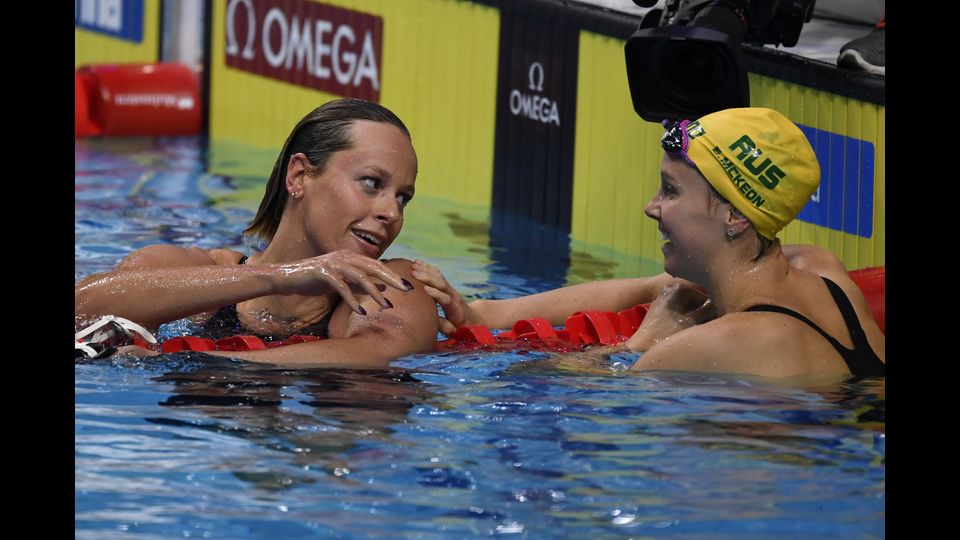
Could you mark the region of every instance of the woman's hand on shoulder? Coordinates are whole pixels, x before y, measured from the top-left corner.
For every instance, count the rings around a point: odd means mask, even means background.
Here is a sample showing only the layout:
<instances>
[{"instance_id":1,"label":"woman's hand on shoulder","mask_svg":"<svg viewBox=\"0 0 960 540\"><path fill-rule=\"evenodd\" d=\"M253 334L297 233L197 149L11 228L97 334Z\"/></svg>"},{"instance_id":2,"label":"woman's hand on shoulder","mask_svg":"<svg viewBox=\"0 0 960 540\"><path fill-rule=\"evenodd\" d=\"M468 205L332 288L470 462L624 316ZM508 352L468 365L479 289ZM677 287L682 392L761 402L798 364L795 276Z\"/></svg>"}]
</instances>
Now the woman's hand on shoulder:
<instances>
[{"instance_id":1,"label":"woman's hand on shoulder","mask_svg":"<svg viewBox=\"0 0 960 540\"><path fill-rule=\"evenodd\" d=\"M393 307L382 293L389 286L404 292L412 289L412 285L383 262L350 251L342 250L294 262L274 265L278 270L276 277L277 294L325 295L332 292L339 294L355 313L366 315L360 300L356 295L367 295L372 298L383 308Z\"/></svg>"},{"instance_id":2,"label":"woman's hand on shoulder","mask_svg":"<svg viewBox=\"0 0 960 540\"><path fill-rule=\"evenodd\" d=\"M335 311L329 325L329 337L334 338L359 338L377 349L377 354L394 358L414 352L431 351L436 342L438 327L438 316L435 302L426 292L423 284L412 275L412 261L403 258L380 261L384 266L410 284L411 288L400 293L387 289L380 297L385 299L386 306L371 296L362 296L360 310L347 310L343 303Z\"/></svg>"},{"instance_id":3,"label":"woman's hand on shoulder","mask_svg":"<svg viewBox=\"0 0 960 540\"><path fill-rule=\"evenodd\" d=\"M417 258L411 266L412 276L423 283L425 292L437 303L442 307L445 317L439 317L439 330L449 338L460 326L484 324L481 319L453 286L449 284L438 268Z\"/></svg>"},{"instance_id":4,"label":"woman's hand on shoulder","mask_svg":"<svg viewBox=\"0 0 960 540\"><path fill-rule=\"evenodd\" d=\"M645 351L680 331L715 318L716 314L712 302L703 292L692 286L675 283L664 287L657 298L652 302L639 328L627 342L629 348L636 351Z\"/></svg>"}]
</instances>

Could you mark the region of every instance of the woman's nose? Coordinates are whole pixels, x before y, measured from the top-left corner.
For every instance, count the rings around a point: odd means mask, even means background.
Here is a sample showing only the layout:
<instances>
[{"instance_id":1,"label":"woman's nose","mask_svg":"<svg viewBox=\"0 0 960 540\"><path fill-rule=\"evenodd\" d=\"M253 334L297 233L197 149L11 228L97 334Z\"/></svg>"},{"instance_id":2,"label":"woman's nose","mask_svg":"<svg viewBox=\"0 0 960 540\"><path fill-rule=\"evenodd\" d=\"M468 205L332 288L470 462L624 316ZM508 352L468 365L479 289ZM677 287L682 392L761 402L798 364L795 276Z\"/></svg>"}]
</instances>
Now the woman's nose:
<instances>
[{"instance_id":1,"label":"woman's nose","mask_svg":"<svg viewBox=\"0 0 960 540\"><path fill-rule=\"evenodd\" d=\"M644 214L653 219L658 220L660 216L659 196L655 195L646 205L644 208Z\"/></svg>"},{"instance_id":2,"label":"woman's nose","mask_svg":"<svg viewBox=\"0 0 960 540\"><path fill-rule=\"evenodd\" d=\"M399 207L399 204L395 198L387 196L378 197L378 199L374 210L376 219L384 223L392 223L398 220L398 219L402 214Z\"/></svg>"}]
</instances>

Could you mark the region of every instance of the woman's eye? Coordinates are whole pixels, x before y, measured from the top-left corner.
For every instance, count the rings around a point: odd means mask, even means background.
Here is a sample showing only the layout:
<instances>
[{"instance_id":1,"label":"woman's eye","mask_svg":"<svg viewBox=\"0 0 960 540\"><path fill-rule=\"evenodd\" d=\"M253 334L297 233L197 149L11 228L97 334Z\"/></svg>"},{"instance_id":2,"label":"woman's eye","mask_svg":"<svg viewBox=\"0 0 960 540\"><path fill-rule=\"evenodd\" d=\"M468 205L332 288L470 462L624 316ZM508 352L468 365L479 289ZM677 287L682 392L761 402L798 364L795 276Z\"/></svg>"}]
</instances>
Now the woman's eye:
<instances>
[{"instance_id":1,"label":"woman's eye","mask_svg":"<svg viewBox=\"0 0 960 540\"><path fill-rule=\"evenodd\" d=\"M410 201L412 198L411 196L407 194L402 193L397 195L397 200L401 208L405 207Z\"/></svg>"},{"instance_id":2,"label":"woman's eye","mask_svg":"<svg viewBox=\"0 0 960 540\"><path fill-rule=\"evenodd\" d=\"M378 190L381 184L380 180L372 177L364 177L359 180L366 188L373 190Z\"/></svg>"}]
</instances>

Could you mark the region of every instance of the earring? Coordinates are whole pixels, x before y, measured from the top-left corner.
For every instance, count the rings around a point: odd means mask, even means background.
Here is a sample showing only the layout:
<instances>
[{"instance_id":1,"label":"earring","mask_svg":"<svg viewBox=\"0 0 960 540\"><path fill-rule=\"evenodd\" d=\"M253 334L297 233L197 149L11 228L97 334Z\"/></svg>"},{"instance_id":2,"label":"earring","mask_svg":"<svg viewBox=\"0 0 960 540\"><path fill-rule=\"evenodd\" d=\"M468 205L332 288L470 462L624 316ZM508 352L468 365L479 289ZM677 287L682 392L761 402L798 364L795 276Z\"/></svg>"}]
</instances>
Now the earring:
<instances>
[{"instance_id":1,"label":"earring","mask_svg":"<svg viewBox=\"0 0 960 540\"><path fill-rule=\"evenodd\" d=\"M727 237L732 240L736 235L736 231L732 228L728 228L726 232Z\"/></svg>"},{"instance_id":2,"label":"earring","mask_svg":"<svg viewBox=\"0 0 960 540\"><path fill-rule=\"evenodd\" d=\"M301 197L301 193L299 192L294 192L290 193L290 196L295 199L299 199Z\"/></svg>"}]
</instances>

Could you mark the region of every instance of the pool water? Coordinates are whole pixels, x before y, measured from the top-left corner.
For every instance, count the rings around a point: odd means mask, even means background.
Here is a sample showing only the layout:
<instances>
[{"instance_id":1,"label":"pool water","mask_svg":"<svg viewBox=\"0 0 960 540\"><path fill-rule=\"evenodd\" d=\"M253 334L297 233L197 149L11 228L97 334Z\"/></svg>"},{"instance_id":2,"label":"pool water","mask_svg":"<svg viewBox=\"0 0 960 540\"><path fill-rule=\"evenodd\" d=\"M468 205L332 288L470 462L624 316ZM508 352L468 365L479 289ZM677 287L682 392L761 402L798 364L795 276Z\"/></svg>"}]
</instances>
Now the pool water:
<instances>
[{"instance_id":1,"label":"pool water","mask_svg":"<svg viewBox=\"0 0 960 540\"><path fill-rule=\"evenodd\" d=\"M546 353L520 350L504 352L464 351L407 356L381 371L281 369L188 353L141 359L109 359L75 363L75 529L79 539L145 538L619 538L883 538L885 534L885 384L883 379L775 381L742 377L668 373L632 375L603 358L555 358ZM158 242L251 250L239 231L253 215L270 162L243 163L243 154L220 154L200 138L136 138L76 142L75 279L110 268L133 249ZM388 256L430 259L469 297L502 298L539 291L574 281L624 275L638 263L569 251L551 255L541 276L504 246L491 245L481 211L417 197L408 210L408 222ZM161 339L180 334L190 325L175 322L161 327Z\"/></svg>"}]
</instances>

